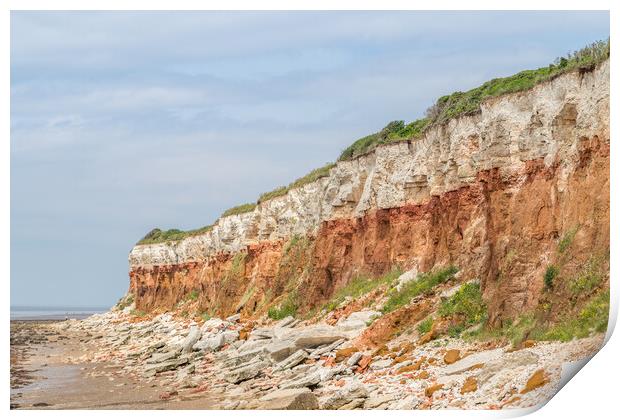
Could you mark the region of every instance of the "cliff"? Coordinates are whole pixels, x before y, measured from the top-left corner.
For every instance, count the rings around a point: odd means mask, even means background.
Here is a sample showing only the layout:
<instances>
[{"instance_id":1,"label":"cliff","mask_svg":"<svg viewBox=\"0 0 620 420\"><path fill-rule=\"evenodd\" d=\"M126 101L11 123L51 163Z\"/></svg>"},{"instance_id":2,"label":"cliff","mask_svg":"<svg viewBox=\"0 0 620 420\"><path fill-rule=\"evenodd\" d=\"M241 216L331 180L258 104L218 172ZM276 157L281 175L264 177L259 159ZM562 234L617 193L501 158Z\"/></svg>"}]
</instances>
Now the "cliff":
<instances>
[{"instance_id":1,"label":"cliff","mask_svg":"<svg viewBox=\"0 0 620 420\"><path fill-rule=\"evenodd\" d=\"M411 273L422 273L449 266L458 266L460 281L479 279L490 324L498 325L538 306L544 294L545 270L558 259L558 245L567 234L573 233L571 259L577 265L609 250L609 60L591 69L567 73L522 92L504 95L484 101L479 113L459 117L427 129L421 139L386 144L352 160L337 162L327 176L259 204L251 212L220 218L208 232L178 241L134 246L129 255L130 289L139 310L168 310L193 295L198 310L223 316L240 311L245 317L259 316L278 304L290 303L301 313L308 313L331 299L337 291L359 276L379 277L396 267Z\"/></svg>"}]
</instances>

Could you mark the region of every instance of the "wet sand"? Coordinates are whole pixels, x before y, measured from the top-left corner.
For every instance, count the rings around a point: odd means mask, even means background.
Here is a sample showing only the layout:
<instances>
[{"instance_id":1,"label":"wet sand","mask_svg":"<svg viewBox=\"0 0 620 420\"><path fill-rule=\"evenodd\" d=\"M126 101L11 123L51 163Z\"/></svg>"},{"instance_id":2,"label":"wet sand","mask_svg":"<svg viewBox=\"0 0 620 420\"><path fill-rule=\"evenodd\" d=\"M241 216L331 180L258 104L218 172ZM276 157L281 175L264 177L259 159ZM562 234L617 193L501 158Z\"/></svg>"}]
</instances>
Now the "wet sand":
<instances>
[{"instance_id":1,"label":"wet sand","mask_svg":"<svg viewBox=\"0 0 620 420\"><path fill-rule=\"evenodd\" d=\"M213 407L217 399L204 392L196 392L192 390L168 390L165 385L156 383L146 383L140 378L122 371L123 366L109 362L87 363L76 361L83 355L96 350L96 340L86 332L81 334L71 331L59 331L53 327L53 321L11 321L11 390L10 405L11 409L208 409ZM166 392L179 392L172 398L168 398Z\"/></svg>"}]
</instances>

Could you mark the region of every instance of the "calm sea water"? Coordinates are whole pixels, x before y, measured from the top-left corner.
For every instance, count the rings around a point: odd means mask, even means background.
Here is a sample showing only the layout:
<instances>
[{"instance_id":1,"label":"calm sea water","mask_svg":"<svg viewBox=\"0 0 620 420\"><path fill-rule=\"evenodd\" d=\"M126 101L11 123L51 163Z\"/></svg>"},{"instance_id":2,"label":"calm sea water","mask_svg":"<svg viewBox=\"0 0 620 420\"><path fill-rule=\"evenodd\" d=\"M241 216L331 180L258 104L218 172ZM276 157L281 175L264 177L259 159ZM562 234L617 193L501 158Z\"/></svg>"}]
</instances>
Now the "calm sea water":
<instances>
[{"instance_id":1,"label":"calm sea water","mask_svg":"<svg viewBox=\"0 0 620 420\"><path fill-rule=\"evenodd\" d=\"M79 319L85 318L93 314L106 312L110 308L98 307L59 307L27 306L12 306L10 312L10 320L50 320Z\"/></svg>"}]
</instances>

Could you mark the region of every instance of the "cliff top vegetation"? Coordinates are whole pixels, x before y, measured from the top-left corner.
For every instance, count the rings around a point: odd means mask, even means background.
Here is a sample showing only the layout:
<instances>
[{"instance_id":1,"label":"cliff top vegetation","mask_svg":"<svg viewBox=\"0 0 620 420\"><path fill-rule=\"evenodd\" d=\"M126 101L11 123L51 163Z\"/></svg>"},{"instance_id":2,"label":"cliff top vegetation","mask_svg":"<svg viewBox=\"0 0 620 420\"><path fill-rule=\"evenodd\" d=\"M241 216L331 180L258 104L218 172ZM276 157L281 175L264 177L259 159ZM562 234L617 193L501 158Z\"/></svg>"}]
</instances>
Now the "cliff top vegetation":
<instances>
[{"instance_id":1,"label":"cliff top vegetation","mask_svg":"<svg viewBox=\"0 0 620 420\"><path fill-rule=\"evenodd\" d=\"M610 38L606 40L597 41L579 50L558 58L548 66L533 70L526 70L511 76L493 79L480 86L464 92L459 91L440 97L426 112L424 117L406 124L401 120L390 122L380 131L358 139L341 153L338 161L352 160L373 151L377 146L402 141L407 141L421 138L429 128L447 123L451 119L480 112L481 105L485 100L507 94L528 90L539 84L553 79L563 74L573 71L591 71L598 64L606 60L610 54ZM261 194L256 203L248 203L233 207L225 211L221 217L241 214L253 211L261 203L287 194L290 190L298 188L328 176L335 163L329 163L322 167L315 169L286 186L280 186L271 191ZM177 229L162 230L155 228L137 243L141 245L181 240L187 237L203 234L212 229L213 224L197 229L185 231Z\"/></svg>"}]
</instances>

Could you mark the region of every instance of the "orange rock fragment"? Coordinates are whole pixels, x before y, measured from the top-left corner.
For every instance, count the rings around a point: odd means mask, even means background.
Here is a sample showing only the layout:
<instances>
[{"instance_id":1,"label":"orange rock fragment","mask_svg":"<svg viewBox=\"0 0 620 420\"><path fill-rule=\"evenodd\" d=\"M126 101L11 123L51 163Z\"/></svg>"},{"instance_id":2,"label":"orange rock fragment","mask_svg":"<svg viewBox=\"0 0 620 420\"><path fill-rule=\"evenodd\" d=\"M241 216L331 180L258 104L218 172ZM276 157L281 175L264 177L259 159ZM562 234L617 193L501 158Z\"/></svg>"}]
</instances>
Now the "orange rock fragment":
<instances>
[{"instance_id":1,"label":"orange rock fragment","mask_svg":"<svg viewBox=\"0 0 620 420\"><path fill-rule=\"evenodd\" d=\"M421 357L420 359L411 365L402 367L398 369L397 373L405 373L419 370L421 366L424 362L426 359L425 357Z\"/></svg>"},{"instance_id":2,"label":"orange rock fragment","mask_svg":"<svg viewBox=\"0 0 620 420\"><path fill-rule=\"evenodd\" d=\"M403 354L409 353L416 348L412 342L405 342L401 345L400 350L402 353Z\"/></svg>"},{"instance_id":3,"label":"orange rock fragment","mask_svg":"<svg viewBox=\"0 0 620 420\"><path fill-rule=\"evenodd\" d=\"M407 357L406 355L402 355L402 356L395 357L393 360L392 365L396 365L397 364L405 361L406 359L407 361Z\"/></svg>"},{"instance_id":4,"label":"orange rock fragment","mask_svg":"<svg viewBox=\"0 0 620 420\"><path fill-rule=\"evenodd\" d=\"M416 379L428 379L430 376L429 372L427 371L421 371L416 377Z\"/></svg>"},{"instance_id":5,"label":"orange rock fragment","mask_svg":"<svg viewBox=\"0 0 620 420\"><path fill-rule=\"evenodd\" d=\"M530 348L532 347L537 343L533 340L530 339L525 341L522 344L522 348Z\"/></svg>"},{"instance_id":6,"label":"orange rock fragment","mask_svg":"<svg viewBox=\"0 0 620 420\"><path fill-rule=\"evenodd\" d=\"M479 369L483 367L484 367L485 364L483 363L477 363L479 364L475 364L466 369L466 371L469 371Z\"/></svg>"},{"instance_id":7,"label":"orange rock fragment","mask_svg":"<svg viewBox=\"0 0 620 420\"><path fill-rule=\"evenodd\" d=\"M384 344L375 350L372 355L375 356L381 356L385 355L389 353L389 348Z\"/></svg>"},{"instance_id":8,"label":"orange rock fragment","mask_svg":"<svg viewBox=\"0 0 620 420\"><path fill-rule=\"evenodd\" d=\"M550 381L545 373L544 369L539 369L529 378L524 388L520 393L524 394L542 386Z\"/></svg>"},{"instance_id":9,"label":"orange rock fragment","mask_svg":"<svg viewBox=\"0 0 620 420\"><path fill-rule=\"evenodd\" d=\"M467 377L460 391L462 395L463 394L470 392L477 391L478 387L477 381L475 377Z\"/></svg>"},{"instance_id":10,"label":"orange rock fragment","mask_svg":"<svg viewBox=\"0 0 620 420\"><path fill-rule=\"evenodd\" d=\"M452 349L447 351L444 356L444 362L447 364L452 364L459 360L460 360L460 350L456 349Z\"/></svg>"},{"instance_id":11,"label":"orange rock fragment","mask_svg":"<svg viewBox=\"0 0 620 420\"><path fill-rule=\"evenodd\" d=\"M344 360L349 358L349 357L360 350L356 347L350 347L342 349L341 349L336 352L336 362L340 362Z\"/></svg>"},{"instance_id":12,"label":"orange rock fragment","mask_svg":"<svg viewBox=\"0 0 620 420\"><path fill-rule=\"evenodd\" d=\"M420 337L420 338L418 341L418 345L422 345L427 343L431 341L433 337L432 331L429 331L429 332Z\"/></svg>"},{"instance_id":13,"label":"orange rock fragment","mask_svg":"<svg viewBox=\"0 0 620 420\"><path fill-rule=\"evenodd\" d=\"M435 392L443 388L443 384L435 384L430 386L425 389L425 395L430 398Z\"/></svg>"}]
</instances>

